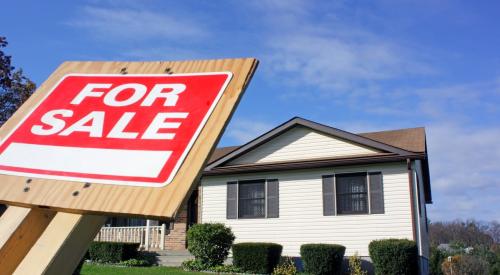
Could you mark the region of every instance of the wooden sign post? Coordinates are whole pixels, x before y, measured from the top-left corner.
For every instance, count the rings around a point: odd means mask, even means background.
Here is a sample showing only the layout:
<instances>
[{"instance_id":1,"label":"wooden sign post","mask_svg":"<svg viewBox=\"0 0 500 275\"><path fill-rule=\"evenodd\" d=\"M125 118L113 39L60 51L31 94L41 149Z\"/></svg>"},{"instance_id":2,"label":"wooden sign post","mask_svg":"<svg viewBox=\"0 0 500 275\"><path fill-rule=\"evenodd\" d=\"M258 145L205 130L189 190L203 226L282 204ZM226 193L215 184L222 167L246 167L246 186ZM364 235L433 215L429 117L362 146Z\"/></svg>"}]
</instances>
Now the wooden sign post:
<instances>
[{"instance_id":1,"label":"wooden sign post","mask_svg":"<svg viewBox=\"0 0 500 275\"><path fill-rule=\"evenodd\" d=\"M173 219L190 192L194 188L208 157L219 139L253 74L258 62L253 58L173 62L67 62L61 65L0 130L0 202L10 205L0 220L0 274L69 274L75 268L108 215L125 215L149 218Z\"/></svg>"}]
</instances>

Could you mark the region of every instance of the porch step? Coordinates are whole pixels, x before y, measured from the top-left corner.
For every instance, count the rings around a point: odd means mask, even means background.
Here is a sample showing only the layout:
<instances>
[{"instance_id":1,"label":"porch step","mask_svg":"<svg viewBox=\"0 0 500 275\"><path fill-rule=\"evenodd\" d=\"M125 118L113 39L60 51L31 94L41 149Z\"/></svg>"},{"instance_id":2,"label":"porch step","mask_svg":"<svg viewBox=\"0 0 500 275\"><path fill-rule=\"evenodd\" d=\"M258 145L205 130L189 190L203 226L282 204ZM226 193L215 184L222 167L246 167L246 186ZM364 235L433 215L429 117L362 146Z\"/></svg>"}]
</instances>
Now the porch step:
<instances>
[{"instance_id":1,"label":"porch step","mask_svg":"<svg viewBox=\"0 0 500 275\"><path fill-rule=\"evenodd\" d=\"M157 251L155 252L157 260L158 265L165 266L181 266L182 262L186 261L187 260L194 259L194 258L187 250L175 251L169 251L163 250L165 251Z\"/></svg>"}]
</instances>

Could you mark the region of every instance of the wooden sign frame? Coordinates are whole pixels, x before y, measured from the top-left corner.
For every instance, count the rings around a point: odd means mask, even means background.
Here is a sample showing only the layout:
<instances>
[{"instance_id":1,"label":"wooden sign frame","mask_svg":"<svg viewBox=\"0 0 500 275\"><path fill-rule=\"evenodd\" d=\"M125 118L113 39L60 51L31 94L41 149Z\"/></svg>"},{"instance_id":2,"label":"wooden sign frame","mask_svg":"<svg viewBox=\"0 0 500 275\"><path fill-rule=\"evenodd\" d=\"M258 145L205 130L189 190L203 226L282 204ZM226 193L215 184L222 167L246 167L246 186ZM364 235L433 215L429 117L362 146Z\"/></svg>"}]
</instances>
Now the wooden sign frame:
<instances>
[{"instance_id":1,"label":"wooden sign frame","mask_svg":"<svg viewBox=\"0 0 500 275\"><path fill-rule=\"evenodd\" d=\"M194 61L155 62L65 62L44 82L30 98L3 126L0 130L0 138L5 138L26 114L34 108L37 104L63 76L71 73L88 74L149 74L219 72L230 71L233 76L226 89L171 183L163 187L143 187L110 185L94 183L86 184L82 182L78 182L18 176L0 175L0 203L16 206L32 208L45 208L56 211L80 214L123 215L141 216L151 218L173 218L190 192L196 184L208 157L214 148L227 124L256 68L258 61L252 58L229 59Z\"/></svg>"}]
</instances>

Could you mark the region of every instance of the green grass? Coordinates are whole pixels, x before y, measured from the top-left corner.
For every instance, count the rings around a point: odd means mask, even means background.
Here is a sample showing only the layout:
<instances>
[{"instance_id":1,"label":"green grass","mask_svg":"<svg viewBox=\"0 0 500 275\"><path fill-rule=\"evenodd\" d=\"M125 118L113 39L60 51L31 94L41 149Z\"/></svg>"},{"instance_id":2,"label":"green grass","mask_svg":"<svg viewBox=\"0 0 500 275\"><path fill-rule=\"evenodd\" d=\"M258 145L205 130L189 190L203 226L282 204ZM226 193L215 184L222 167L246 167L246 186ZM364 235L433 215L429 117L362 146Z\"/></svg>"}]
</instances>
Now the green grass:
<instances>
[{"instance_id":1,"label":"green grass","mask_svg":"<svg viewBox=\"0 0 500 275\"><path fill-rule=\"evenodd\" d=\"M200 275L208 273L192 272L186 272L179 268L165 267L121 267L106 265L102 265L84 264L81 271L81 275L109 275L114 274L121 275L119 274L134 275L161 275L165 274L172 275Z\"/></svg>"}]
</instances>

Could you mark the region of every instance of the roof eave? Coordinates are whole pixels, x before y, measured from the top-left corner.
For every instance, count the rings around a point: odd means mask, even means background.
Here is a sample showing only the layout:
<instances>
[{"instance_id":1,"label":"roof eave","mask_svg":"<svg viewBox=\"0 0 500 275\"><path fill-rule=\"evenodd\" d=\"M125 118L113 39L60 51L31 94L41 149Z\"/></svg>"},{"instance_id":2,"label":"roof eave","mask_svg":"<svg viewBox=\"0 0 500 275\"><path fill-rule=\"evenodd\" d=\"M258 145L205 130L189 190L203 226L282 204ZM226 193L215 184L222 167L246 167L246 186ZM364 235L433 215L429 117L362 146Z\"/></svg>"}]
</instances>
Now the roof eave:
<instances>
[{"instance_id":1,"label":"roof eave","mask_svg":"<svg viewBox=\"0 0 500 275\"><path fill-rule=\"evenodd\" d=\"M285 170L294 170L329 167L353 165L377 163L390 162L395 162L404 161L409 158L414 159L424 159L426 158L425 154L416 154L403 156L395 154L379 154L371 156L354 157L344 158L327 158L311 160L280 162L237 165L218 167L210 169L206 168L203 172L204 176L235 174L258 172L280 171Z\"/></svg>"}]
</instances>

